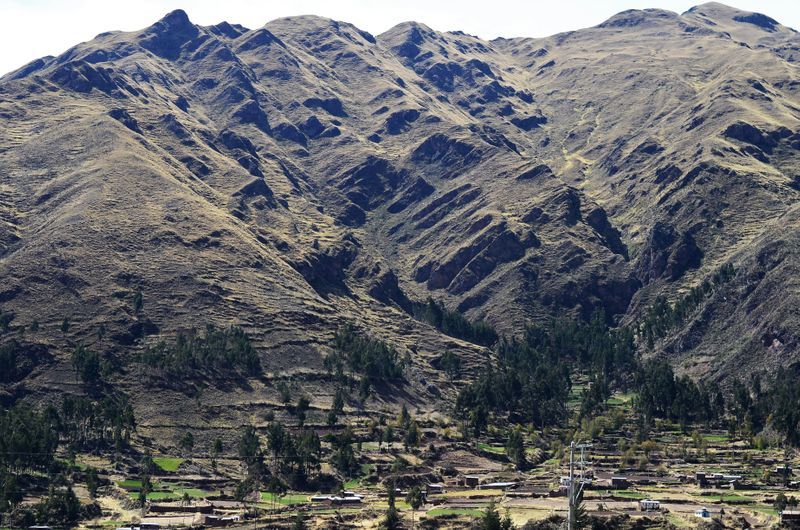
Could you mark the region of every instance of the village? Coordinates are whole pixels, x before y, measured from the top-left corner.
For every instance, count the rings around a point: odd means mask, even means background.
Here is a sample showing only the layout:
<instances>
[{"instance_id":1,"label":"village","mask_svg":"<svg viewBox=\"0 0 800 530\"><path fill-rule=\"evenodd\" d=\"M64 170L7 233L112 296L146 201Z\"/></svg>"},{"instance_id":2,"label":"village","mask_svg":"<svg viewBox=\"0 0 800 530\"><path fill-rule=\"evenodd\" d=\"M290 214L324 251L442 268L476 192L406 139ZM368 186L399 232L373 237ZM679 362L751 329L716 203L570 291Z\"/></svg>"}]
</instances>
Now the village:
<instances>
[{"instance_id":1,"label":"village","mask_svg":"<svg viewBox=\"0 0 800 530\"><path fill-rule=\"evenodd\" d=\"M575 454L571 480L569 447L559 444L556 433L529 433L526 454L530 467L522 472L510 464L504 439L500 436L462 440L455 426L442 418L418 415L422 441L418 447L407 447L402 443L359 442L359 474L326 492L260 491L237 501L235 494L241 462L221 457L212 466L209 458L154 456L157 469L144 507L137 502L142 483L135 478L112 472L103 474L104 486L98 499L103 515L88 523L88 527L149 530L177 527L290 528L300 519L307 528L378 527L389 505L387 484L395 485L395 504L406 528L462 528L481 516L491 505L521 528L527 522L567 516L570 480L583 484L582 507L587 515L639 522L638 528L694 528L715 520L733 528L769 528L781 524L790 526L799 520L800 479L797 456L780 448L754 448L749 440L738 439L721 430L683 432L671 425L661 424L648 440L635 442L629 415L617 429L610 426L593 433L572 433L589 441L580 458ZM608 401L623 414L629 412L631 396L615 394ZM417 510L407 502L408 491L416 487L422 491L422 501ZM86 463L104 470L104 462L88 456ZM366 426L353 425L354 433L366 436Z\"/></svg>"}]
</instances>

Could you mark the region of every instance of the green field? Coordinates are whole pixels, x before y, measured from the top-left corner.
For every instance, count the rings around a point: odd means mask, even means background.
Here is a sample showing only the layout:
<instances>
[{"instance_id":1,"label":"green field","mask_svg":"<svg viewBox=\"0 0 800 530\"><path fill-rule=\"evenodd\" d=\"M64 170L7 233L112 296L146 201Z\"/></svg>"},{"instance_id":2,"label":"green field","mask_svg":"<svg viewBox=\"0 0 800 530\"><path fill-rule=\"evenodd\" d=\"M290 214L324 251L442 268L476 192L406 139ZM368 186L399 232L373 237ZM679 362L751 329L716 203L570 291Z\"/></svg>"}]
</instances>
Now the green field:
<instances>
[{"instance_id":1,"label":"green field","mask_svg":"<svg viewBox=\"0 0 800 530\"><path fill-rule=\"evenodd\" d=\"M477 446L480 449L491 453L498 454L505 454L506 452L505 447L498 446L485 443L478 443Z\"/></svg>"},{"instance_id":2,"label":"green field","mask_svg":"<svg viewBox=\"0 0 800 530\"><path fill-rule=\"evenodd\" d=\"M756 501L750 497L745 496L737 494L716 492L703 492L699 497L707 499L710 501L719 501L731 503L752 503Z\"/></svg>"},{"instance_id":3,"label":"green field","mask_svg":"<svg viewBox=\"0 0 800 530\"><path fill-rule=\"evenodd\" d=\"M177 471L179 467L185 460L181 458L165 457L154 457L153 460L154 464L162 470L166 472L173 472Z\"/></svg>"},{"instance_id":4,"label":"green field","mask_svg":"<svg viewBox=\"0 0 800 530\"><path fill-rule=\"evenodd\" d=\"M117 482L117 485L123 488L128 489L137 489L137 490L141 488L141 480L133 479L129 479Z\"/></svg>"},{"instance_id":5,"label":"green field","mask_svg":"<svg viewBox=\"0 0 800 530\"><path fill-rule=\"evenodd\" d=\"M725 443L730 441L730 436L725 434L710 434L704 436L705 442L720 443Z\"/></svg>"},{"instance_id":6,"label":"green field","mask_svg":"<svg viewBox=\"0 0 800 530\"><path fill-rule=\"evenodd\" d=\"M606 401L609 406L622 406L629 405L636 398L636 394L632 392L628 392L626 393L617 393L613 395Z\"/></svg>"},{"instance_id":7,"label":"green field","mask_svg":"<svg viewBox=\"0 0 800 530\"><path fill-rule=\"evenodd\" d=\"M273 499L273 494L268 492L261 492L261 500L271 504L275 499L275 503L280 505L287 506L302 504L305 504L309 502L309 496L304 494L289 494L277 497Z\"/></svg>"}]
</instances>

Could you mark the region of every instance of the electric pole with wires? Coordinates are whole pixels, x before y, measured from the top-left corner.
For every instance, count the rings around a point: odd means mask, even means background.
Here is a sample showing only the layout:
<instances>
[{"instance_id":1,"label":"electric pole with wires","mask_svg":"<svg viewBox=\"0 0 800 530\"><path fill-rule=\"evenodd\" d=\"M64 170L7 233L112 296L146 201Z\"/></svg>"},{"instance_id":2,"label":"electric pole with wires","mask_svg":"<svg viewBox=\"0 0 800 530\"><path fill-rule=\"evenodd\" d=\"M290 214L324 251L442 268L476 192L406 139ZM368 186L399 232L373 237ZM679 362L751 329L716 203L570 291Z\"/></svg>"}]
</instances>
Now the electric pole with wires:
<instances>
[{"instance_id":1,"label":"electric pole with wires","mask_svg":"<svg viewBox=\"0 0 800 530\"><path fill-rule=\"evenodd\" d=\"M568 492L568 503L567 530L577 530L578 526L578 513L585 485L591 481L586 474L586 468L589 463L586 459L586 450L593 446L588 443L577 443L573 441L570 445L570 462ZM577 448L580 452L580 460L575 462L575 451ZM576 474L576 465L578 469Z\"/></svg>"}]
</instances>

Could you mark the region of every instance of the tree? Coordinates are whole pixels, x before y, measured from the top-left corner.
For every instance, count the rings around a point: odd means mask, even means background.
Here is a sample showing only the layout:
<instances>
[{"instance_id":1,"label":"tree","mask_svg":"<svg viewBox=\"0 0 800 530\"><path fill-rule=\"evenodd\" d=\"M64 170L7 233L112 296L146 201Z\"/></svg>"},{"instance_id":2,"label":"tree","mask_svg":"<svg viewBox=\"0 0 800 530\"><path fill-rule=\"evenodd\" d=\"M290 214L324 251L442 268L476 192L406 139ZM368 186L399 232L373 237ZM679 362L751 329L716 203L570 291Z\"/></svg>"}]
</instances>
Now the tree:
<instances>
[{"instance_id":1,"label":"tree","mask_svg":"<svg viewBox=\"0 0 800 530\"><path fill-rule=\"evenodd\" d=\"M386 484L388 506L383 520L380 525L380 528L386 530L394 530L400 527L400 519L399 514L396 508L396 487L394 481L388 481Z\"/></svg>"},{"instance_id":2,"label":"tree","mask_svg":"<svg viewBox=\"0 0 800 530\"><path fill-rule=\"evenodd\" d=\"M461 369L461 360L462 359L447 349L440 359L440 366L442 370L444 370L449 380L454 381L460 375Z\"/></svg>"},{"instance_id":3,"label":"tree","mask_svg":"<svg viewBox=\"0 0 800 530\"><path fill-rule=\"evenodd\" d=\"M102 343L107 331L104 323L101 323L97 330L97 337L98 343L102 349Z\"/></svg>"},{"instance_id":4,"label":"tree","mask_svg":"<svg viewBox=\"0 0 800 530\"><path fill-rule=\"evenodd\" d=\"M305 521L305 516L302 512L298 511L296 515L292 526L292 530L307 530L308 527Z\"/></svg>"},{"instance_id":5,"label":"tree","mask_svg":"<svg viewBox=\"0 0 800 530\"><path fill-rule=\"evenodd\" d=\"M400 414L398 418L398 427L405 429L408 429L409 425L411 422L411 416L409 412L405 403L404 402Z\"/></svg>"},{"instance_id":6,"label":"tree","mask_svg":"<svg viewBox=\"0 0 800 530\"><path fill-rule=\"evenodd\" d=\"M483 431L485 431L488 425L488 412L486 408L482 403L472 411L470 421L471 419L471 424L475 437L479 437Z\"/></svg>"},{"instance_id":7,"label":"tree","mask_svg":"<svg viewBox=\"0 0 800 530\"><path fill-rule=\"evenodd\" d=\"M304 424L306 419L307 412L310 407L310 401L305 396L301 396L298 401L295 407L295 413L298 419L298 423L301 428Z\"/></svg>"},{"instance_id":8,"label":"tree","mask_svg":"<svg viewBox=\"0 0 800 530\"><path fill-rule=\"evenodd\" d=\"M338 420L338 416L342 414L344 410L344 392L341 387L337 387L333 400L331 408L328 415L328 426L334 426Z\"/></svg>"},{"instance_id":9,"label":"tree","mask_svg":"<svg viewBox=\"0 0 800 530\"><path fill-rule=\"evenodd\" d=\"M3 332L7 332L10 330L10 326L16 315L12 312L4 312L0 311L0 328Z\"/></svg>"},{"instance_id":10,"label":"tree","mask_svg":"<svg viewBox=\"0 0 800 530\"><path fill-rule=\"evenodd\" d=\"M86 487L92 499L96 497L99 486L99 479L98 474L96 469L92 467L89 467L86 472Z\"/></svg>"},{"instance_id":11,"label":"tree","mask_svg":"<svg viewBox=\"0 0 800 530\"><path fill-rule=\"evenodd\" d=\"M69 318L65 317L62 322L60 326L60 330L63 336L65 337L69 330L71 325L70 322Z\"/></svg>"},{"instance_id":12,"label":"tree","mask_svg":"<svg viewBox=\"0 0 800 530\"><path fill-rule=\"evenodd\" d=\"M195 442L193 434L189 431L186 431L182 436L179 441L179 447L188 453L192 452Z\"/></svg>"},{"instance_id":13,"label":"tree","mask_svg":"<svg viewBox=\"0 0 800 530\"><path fill-rule=\"evenodd\" d=\"M88 350L81 344L74 351L72 355L72 364L82 382L91 387L97 386L101 381L101 363L99 355L95 352Z\"/></svg>"},{"instance_id":14,"label":"tree","mask_svg":"<svg viewBox=\"0 0 800 530\"><path fill-rule=\"evenodd\" d=\"M348 425L341 434L332 440L332 453L330 457L330 463L335 469L345 477L350 477L358 470L359 466L352 446L354 437L351 429Z\"/></svg>"},{"instance_id":15,"label":"tree","mask_svg":"<svg viewBox=\"0 0 800 530\"><path fill-rule=\"evenodd\" d=\"M211 462L212 468L216 469L217 463L217 459L223 450L223 444L222 440L218 436L214 441L211 448Z\"/></svg>"},{"instance_id":16,"label":"tree","mask_svg":"<svg viewBox=\"0 0 800 530\"><path fill-rule=\"evenodd\" d=\"M481 519L479 529L482 530L510 530L514 528L514 526L509 516L501 517L496 507L494 500L492 500L488 506Z\"/></svg>"},{"instance_id":17,"label":"tree","mask_svg":"<svg viewBox=\"0 0 800 530\"><path fill-rule=\"evenodd\" d=\"M406 451L411 447L416 447L419 443L419 438L420 438L418 429L416 421L411 423L404 437L404 444Z\"/></svg>"},{"instance_id":18,"label":"tree","mask_svg":"<svg viewBox=\"0 0 800 530\"><path fill-rule=\"evenodd\" d=\"M256 428L251 425L246 426L238 445L238 455L249 465L259 458L260 454L260 441L255 429Z\"/></svg>"},{"instance_id":19,"label":"tree","mask_svg":"<svg viewBox=\"0 0 800 530\"><path fill-rule=\"evenodd\" d=\"M298 471L302 474L298 477L304 481L311 472L318 469L320 465L321 443L319 436L312 430L305 430L298 436L295 446L295 452L297 456L297 465Z\"/></svg>"},{"instance_id":20,"label":"tree","mask_svg":"<svg viewBox=\"0 0 800 530\"><path fill-rule=\"evenodd\" d=\"M4 474L2 482L2 489L0 492L0 512L10 511L9 509L20 503L23 499L23 493L16 477L13 473L6 471Z\"/></svg>"},{"instance_id":21,"label":"tree","mask_svg":"<svg viewBox=\"0 0 800 530\"><path fill-rule=\"evenodd\" d=\"M280 381L277 386L277 389L280 394L280 398L284 405L288 405L291 400L291 392L289 387L285 381Z\"/></svg>"},{"instance_id":22,"label":"tree","mask_svg":"<svg viewBox=\"0 0 800 530\"><path fill-rule=\"evenodd\" d=\"M412 509L412 530L415 525L415 513L423 504L425 499L425 495L419 486L416 485L410 489L406 497L406 501Z\"/></svg>"},{"instance_id":23,"label":"tree","mask_svg":"<svg viewBox=\"0 0 800 530\"><path fill-rule=\"evenodd\" d=\"M285 495L287 490L286 487L277 477L273 476L270 480L267 486L267 490L271 496L272 511L275 511L276 505L279 499Z\"/></svg>"},{"instance_id":24,"label":"tree","mask_svg":"<svg viewBox=\"0 0 800 530\"><path fill-rule=\"evenodd\" d=\"M245 512L248 512L248 500L250 496L259 491L259 482L255 481L252 477L248 476L238 483L233 497L244 506Z\"/></svg>"},{"instance_id":25,"label":"tree","mask_svg":"<svg viewBox=\"0 0 800 530\"><path fill-rule=\"evenodd\" d=\"M785 510L788 504L788 500L785 494L781 492L776 497L773 504L774 508L779 514Z\"/></svg>"},{"instance_id":26,"label":"tree","mask_svg":"<svg viewBox=\"0 0 800 530\"><path fill-rule=\"evenodd\" d=\"M506 454L508 458L519 470L523 470L527 468L527 463L524 444L523 434L520 427L516 426L509 434L508 440L506 444Z\"/></svg>"},{"instance_id":27,"label":"tree","mask_svg":"<svg viewBox=\"0 0 800 530\"><path fill-rule=\"evenodd\" d=\"M39 521L55 526L61 526L71 528L79 521L81 507L80 502L71 487L63 489L56 489L51 486L48 497L35 506Z\"/></svg>"},{"instance_id":28,"label":"tree","mask_svg":"<svg viewBox=\"0 0 800 530\"><path fill-rule=\"evenodd\" d=\"M336 414L333 410L330 410L327 415L326 422L329 427L333 427L337 424L338 418Z\"/></svg>"},{"instance_id":29,"label":"tree","mask_svg":"<svg viewBox=\"0 0 800 530\"><path fill-rule=\"evenodd\" d=\"M286 431L281 423L274 421L267 426L267 446L272 454L273 466L277 466L277 458L286 451L287 447L291 442L290 435Z\"/></svg>"},{"instance_id":30,"label":"tree","mask_svg":"<svg viewBox=\"0 0 800 530\"><path fill-rule=\"evenodd\" d=\"M140 482L139 501L143 517L146 509L146 503L148 495L150 494L152 490L151 475L155 468L155 464L148 450L144 455L140 464Z\"/></svg>"},{"instance_id":31,"label":"tree","mask_svg":"<svg viewBox=\"0 0 800 530\"><path fill-rule=\"evenodd\" d=\"M139 314L143 306L143 294L140 289L134 295L132 305L133 303L133 309L135 314Z\"/></svg>"}]
</instances>

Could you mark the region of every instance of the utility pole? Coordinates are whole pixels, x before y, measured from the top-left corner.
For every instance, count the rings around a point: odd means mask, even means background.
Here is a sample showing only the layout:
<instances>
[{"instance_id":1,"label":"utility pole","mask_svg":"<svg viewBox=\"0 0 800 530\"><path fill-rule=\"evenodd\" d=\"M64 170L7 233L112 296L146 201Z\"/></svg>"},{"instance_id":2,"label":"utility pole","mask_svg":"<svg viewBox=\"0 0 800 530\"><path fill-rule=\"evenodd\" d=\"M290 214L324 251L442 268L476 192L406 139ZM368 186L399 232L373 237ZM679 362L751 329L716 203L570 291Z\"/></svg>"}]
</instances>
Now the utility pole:
<instances>
[{"instance_id":1,"label":"utility pole","mask_svg":"<svg viewBox=\"0 0 800 530\"><path fill-rule=\"evenodd\" d=\"M586 466L590 463L586 461L586 449L593 446L588 443L577 443L573 441L570 445L570 466L569 470L568 503L567 530L577 530L577 513L585 484L590 481L586 477ZM580 459L577 463L575 459L575 449L580 449ZM576 463L578 467L577 476L575 468Z\"/></svg>"}]
</instances>

